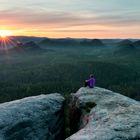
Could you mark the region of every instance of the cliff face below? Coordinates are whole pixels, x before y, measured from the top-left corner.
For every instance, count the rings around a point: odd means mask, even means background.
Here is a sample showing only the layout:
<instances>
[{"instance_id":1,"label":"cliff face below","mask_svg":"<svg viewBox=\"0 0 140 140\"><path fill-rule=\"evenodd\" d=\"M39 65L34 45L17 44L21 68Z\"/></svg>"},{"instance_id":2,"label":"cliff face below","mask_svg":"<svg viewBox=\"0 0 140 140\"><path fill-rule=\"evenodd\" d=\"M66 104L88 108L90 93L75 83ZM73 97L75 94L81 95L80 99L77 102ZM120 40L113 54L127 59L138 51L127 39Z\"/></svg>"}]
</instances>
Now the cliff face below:
<instances>
[{"instance_id":1,"label":"cliff face below","mask_svg":"<svg viewBox=\"0 0 140 140\"><path fill-rule=\"evenodd\" d=\"M70 115L71 133L75 133L70 137L65 140L139 140L140 138L140 102L138 102L134 100L114 92L101 88L96 87L92 89L86 88L80 88L77 93L73 94L72 95L71 103L70 108Z\"/></svg>"},{"instance_id":2,"label":"cliff face below","mask_svg":"<svg viewBox=\"0 0 140 140\"><path fill-rule=\"evenodd\" d=\"M64 130L63 132L64 126L64 122L63 105L64 99L61 95L56 93L56 94L43 95L32 97L30 97L6 103L0 104L0 140L60 140L64 139L63 136Z\"/></svg>"},{"instance_id":3,"label":"cliff face below","mask_svg":"<svg viewBox=\"0 0 140 140\"><path fill-rule=\"evenodd\" d=\"M99 87L92 88L94 89L86 88L80 88L75 94L71 94L70 113L70 129L72 135L65 140L140 140L140 103L134 100L119 94ZM0 140L64 140L64 104L64 98L60 94L56 93L55 94L43 95L25 98L20 100L0 104Z\"/></svg>"}]
</instances>

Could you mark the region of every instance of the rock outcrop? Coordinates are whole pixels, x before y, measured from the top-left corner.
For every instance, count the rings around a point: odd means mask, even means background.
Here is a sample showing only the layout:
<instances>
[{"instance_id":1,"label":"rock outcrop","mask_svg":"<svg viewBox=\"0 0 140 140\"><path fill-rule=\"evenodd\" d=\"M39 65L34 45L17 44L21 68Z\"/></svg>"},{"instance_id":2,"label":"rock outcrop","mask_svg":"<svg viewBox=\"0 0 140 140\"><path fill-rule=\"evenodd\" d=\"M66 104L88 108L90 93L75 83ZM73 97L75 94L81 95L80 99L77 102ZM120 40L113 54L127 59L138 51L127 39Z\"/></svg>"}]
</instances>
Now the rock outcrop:
<instances>
[{"instance_id":1,"label":"rock outcrop","mask_svg":"<svg viewBox=\"0 0 140 140\"><path fill-rule=\"evenodd\" d=\"M25 98L23 99L5 103L1 104L0 105L0 140L61 140L65 138L63 138L64 128L64 120L63 107L64 99L60 94L54 93L56 94L43 95Z\"/></svg>"},{"instance_id":2,"label":"rock outcrop","mask_svg":"<svg viewBox=\"0 0 140 140\"><path fill-rule=\"evenodd\" d=\"M140 103L134 100L114 92L101 88L95 87L94 89L84 88L80 88L76 94L72 94L72 99L70 112L71 124L71 130L72 128L74 134L65 140L139 140L140 138Z\"/></svg>"},{"instance_id":3,"label":"rock outcrop","mask_svg":"<svg viewBox=\"0 0 140 140\"><path fill-rule=\"evenodd\" d=\"M35 42L31 41L29 42L28 42L24 44L23 44L22 48L25 50L37 50L35 49L40 50L41 49L40 46L38 46Z\"/></svg>"}]
</instances>

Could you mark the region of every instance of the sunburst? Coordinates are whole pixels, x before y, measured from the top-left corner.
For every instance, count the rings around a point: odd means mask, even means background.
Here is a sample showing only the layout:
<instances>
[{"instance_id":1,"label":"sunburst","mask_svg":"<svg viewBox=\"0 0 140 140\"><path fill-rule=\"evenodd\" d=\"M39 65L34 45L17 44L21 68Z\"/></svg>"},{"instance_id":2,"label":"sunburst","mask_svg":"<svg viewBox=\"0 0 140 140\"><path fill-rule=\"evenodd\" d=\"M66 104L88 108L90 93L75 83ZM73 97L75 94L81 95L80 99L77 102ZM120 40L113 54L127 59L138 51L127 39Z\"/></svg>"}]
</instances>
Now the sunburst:
<instances>
[{"instance_id":1,"label":"sunburst","mask_svg":"<svg viewBox=\"0 0 140 140\"><path fill-rule=\"evenodd\" d=\"M9 47L14 47L15 46L15 42L11 39L13 38L8 36L14 35L12 33L12 31L8 30L0 30L0 48L3 49L8 50Z\"/></svg>"},{"instance_id":2,"label":"sunburst","mask_svg":"<svg viewBox=\"0 0 140 140\"><path fill-rule=\"evenodd\" d=\"M8 36L11 36L12 35L12 31L8 30L0 30L0 37L4 38Z\"/></svg>"}]
</instances>

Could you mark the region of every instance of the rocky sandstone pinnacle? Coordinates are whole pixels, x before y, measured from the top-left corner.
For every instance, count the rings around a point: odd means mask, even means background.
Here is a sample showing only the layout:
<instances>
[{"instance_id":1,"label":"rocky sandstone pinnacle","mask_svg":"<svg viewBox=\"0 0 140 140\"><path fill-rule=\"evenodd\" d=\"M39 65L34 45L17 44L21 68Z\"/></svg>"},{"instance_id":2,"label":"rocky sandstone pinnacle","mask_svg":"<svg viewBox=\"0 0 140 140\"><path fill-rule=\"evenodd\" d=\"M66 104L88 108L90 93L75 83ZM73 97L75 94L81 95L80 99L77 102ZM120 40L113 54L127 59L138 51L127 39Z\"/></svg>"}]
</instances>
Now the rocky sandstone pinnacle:
<instances>
[{"instance_id":1,"label":"rocky sandstone pinnacle","mask_svg":"<svg viewBox=\"0 0 140 140\"><path fill-rule=\"evenodd\" d=\"M64 139L63 134L64 136L64 119L63 108L64 99L61 95L56 93L57 94L42 95L31 97L26 98L19 100L14 101L1 104L0 105L0 140L60 140Z\"/></svg>"},{"instance_id":2,"label":"rocky sandstone pinnacle","mask_svg":"<svg viewBox=\"0 0 140 140\"><path fill-rule=\"evenodd\" d=\"M70 112L71 118L70 122L71 122L71 129L73 129L73 135L66 139L67 140L139 140L140 138L140 102L134 100L117 93L102 88L96 87L92 89L83 87L78 90L77 93L73 94L72 95L71 107ZM78 128L74 129L72 126L73 125ZM74 134L74 131L78 131L76 132Z\"/></svg>"}]
</instances>

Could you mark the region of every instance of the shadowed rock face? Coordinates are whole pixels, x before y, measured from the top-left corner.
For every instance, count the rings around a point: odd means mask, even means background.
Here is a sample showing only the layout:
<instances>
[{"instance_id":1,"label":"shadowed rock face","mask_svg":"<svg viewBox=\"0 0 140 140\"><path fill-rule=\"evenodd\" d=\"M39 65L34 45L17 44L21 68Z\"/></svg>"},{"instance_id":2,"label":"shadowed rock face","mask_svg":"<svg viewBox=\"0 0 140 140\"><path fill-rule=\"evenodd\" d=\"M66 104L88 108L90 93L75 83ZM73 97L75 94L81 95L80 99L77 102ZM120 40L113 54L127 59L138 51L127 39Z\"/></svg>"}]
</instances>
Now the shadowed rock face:
<instances>
[{"instance_id":1,"label":"shadowed rock face","mask_svg":"<svg viewBox=\"0 0 140 140\"><path fill-rule=\"evenodd\" d=\"M64 122L63 105L64 99L61 95L56 93L56 94L43 95L32 97L22 99L2 104L0 104L0 140L60 140L64 139L63 136Z\"/></svg>"},{"instance_id":2,"label":"shadowed rock face","mask_svg":"<svg viewBox=\"0 0 140 140\"><path fill-rule=\"evenodd\" d=\"M84 88L80 88L76 94L72 94L72 106L80 111L80 121L78 121L76 126L78 126L79 131L68 138L65 140L136 140L140 139L140 103L134 100L114 92L101 88L95 87L94 89ZM70 115L74 115L74 112L73 114Z\"/></svg>"}]
</instances>

